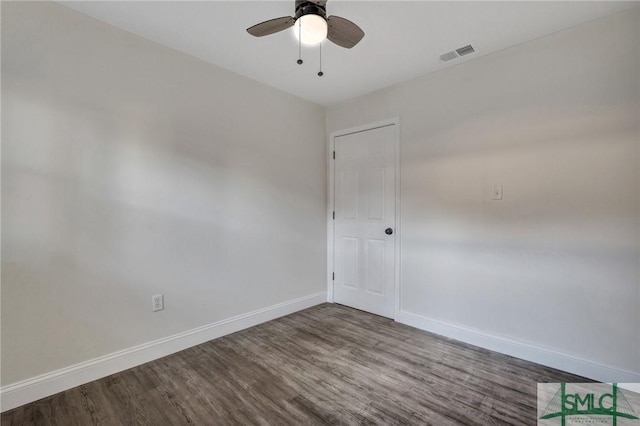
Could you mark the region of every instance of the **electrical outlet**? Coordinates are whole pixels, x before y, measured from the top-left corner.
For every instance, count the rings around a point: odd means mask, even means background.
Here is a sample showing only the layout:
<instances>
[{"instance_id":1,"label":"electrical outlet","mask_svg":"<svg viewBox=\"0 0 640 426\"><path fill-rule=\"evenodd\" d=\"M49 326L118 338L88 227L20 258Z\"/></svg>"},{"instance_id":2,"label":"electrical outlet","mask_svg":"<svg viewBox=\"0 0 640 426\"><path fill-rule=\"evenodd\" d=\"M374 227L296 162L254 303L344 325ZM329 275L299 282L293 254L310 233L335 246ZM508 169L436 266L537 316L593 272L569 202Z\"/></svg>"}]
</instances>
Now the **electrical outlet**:
<instances>
[{"instance_id":1,"label":"electrical outlet","mask_svg":"<svg viewBox=\"0 0 640 426\"><path fill-rule=\"evenodd\" d=\"M161 293L160 295L156 295L152 296L152 309L155 313L155 311L159 311L164 309L164 297Z\"/></svg>"}]
</instances>

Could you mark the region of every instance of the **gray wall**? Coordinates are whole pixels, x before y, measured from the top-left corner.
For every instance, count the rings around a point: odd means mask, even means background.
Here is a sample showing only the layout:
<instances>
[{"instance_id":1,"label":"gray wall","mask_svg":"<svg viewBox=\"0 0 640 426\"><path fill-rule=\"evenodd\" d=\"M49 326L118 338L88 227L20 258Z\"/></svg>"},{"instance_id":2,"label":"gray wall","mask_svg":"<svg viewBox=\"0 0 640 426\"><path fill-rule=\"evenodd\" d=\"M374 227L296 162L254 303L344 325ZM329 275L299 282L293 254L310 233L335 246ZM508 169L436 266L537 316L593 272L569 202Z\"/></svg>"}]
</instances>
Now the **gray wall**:
<instances>
[{"instance_id":1,"label":"gray wall","mask_svg":"<svg viewBox=\"0 0 640 426\"><path fill-rule=\"evenodd\" d=\"M431 320L522 343L640 374L640 222L639 130L640 12L638 8L437 72L328 109L327 117L329 133L399 115L401 122L401 198L402 252L401 310ZM504 185L504 201L491 201L492 185Z\"/></svg>"},{"instance_id":2,"label":"gray wall","mask_svg":"<svg viewBox=\"0 0 640 426\"><path fill-rule=\"evenodd\" d=\"M322 108L104 24L53 3L2 2L2 384L5 385L132 346L326 289L326 163L325 114ZM151 295L164 293L166 311L151 313Z\"/></svg>"}]
</instances>

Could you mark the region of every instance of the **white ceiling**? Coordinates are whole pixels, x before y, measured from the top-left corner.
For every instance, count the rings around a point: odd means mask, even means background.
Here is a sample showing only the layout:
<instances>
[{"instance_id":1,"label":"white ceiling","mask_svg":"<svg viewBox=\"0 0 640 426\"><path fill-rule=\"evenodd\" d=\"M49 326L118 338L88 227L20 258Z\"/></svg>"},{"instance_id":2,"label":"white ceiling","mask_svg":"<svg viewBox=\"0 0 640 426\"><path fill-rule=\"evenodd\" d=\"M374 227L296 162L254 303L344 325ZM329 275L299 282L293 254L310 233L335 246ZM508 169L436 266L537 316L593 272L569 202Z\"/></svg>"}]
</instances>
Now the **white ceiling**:
<instances>
[{"instance_id":1,"label":"white ceiling","mask_svg":"<svg viewBox=\"0 0 640 426\"><path fill-rule=\"evenodd\" d=\"M304 65L296 65L298 47L291 30L260 38L251 37L244 29L265 20L294 14L294 1L237 1L64 1L65 5L97 19L274 87L322 105L330 105L422 75L541 37L594 19L637 6L638 2L589 1L545 2L368 1L328 0L327 15L337 15L354 21L366 32L365 38L351 50L338 47L329 42L323 44L323 77L317 77L319 62L318 48L303 48ZM472 41L479 49L478 53L444 64L439 59L440 53L466 45Z\"/></svg>"}]
</instances>

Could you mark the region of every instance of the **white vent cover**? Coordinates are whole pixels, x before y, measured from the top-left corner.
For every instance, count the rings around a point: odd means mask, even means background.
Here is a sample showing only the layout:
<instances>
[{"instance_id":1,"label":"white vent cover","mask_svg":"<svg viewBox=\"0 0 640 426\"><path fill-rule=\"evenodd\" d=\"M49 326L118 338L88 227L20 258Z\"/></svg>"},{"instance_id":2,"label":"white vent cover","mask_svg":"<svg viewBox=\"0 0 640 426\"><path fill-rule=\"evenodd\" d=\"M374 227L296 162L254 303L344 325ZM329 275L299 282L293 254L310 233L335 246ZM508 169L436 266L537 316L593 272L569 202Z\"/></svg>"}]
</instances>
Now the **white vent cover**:
<instances>
[{"instance_id":1,"label":"white vent cover","mask_svg":"<svg viewBox=\"0 0 640 426\"><path fill-rule=\"evenodd\" d=\"M454 51L450 51L440 55L440 60L444 62L445 62L458 58L458 54Z\"/></svg>"},{"instance_id":2,"label":"white vent cover","mask_svg":"<svg viewBox=\"0 0 640 426\"><path fill-rule=\"evenodd\" d=\"M475 50L473 46L469 44L463 47L456 49L456 53L460 56L464 56L475 52Z\"/></svg>"},{"instance_id":3,"label":"white vent cover","mask_svg":"<svg viewBox=\"0 0 640 426\"><path fill-rule=\"evenodd\" d=\"M472 44L468 44L468 45L458 48L448 52L446 52L440 55L440 60L443 62L447 62L454 59L471 54L476 52L477 50Z\"/></svg>"}]
</instances>

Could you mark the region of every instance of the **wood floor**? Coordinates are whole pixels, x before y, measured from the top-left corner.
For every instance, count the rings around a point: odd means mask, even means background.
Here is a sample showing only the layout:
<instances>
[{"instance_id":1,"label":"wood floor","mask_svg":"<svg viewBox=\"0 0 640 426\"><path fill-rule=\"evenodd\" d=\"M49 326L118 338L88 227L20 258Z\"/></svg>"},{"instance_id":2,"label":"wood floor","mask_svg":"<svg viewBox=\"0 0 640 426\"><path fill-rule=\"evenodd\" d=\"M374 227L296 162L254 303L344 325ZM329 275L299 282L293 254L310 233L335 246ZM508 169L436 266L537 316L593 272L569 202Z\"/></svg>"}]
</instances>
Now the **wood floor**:
<instances>
[{"instance_id":1,"label":"wood floor","mask_svg":"<svg viewBox=\"0 0 640 426\"><path fill-rule=\"evenodd\" d=\"M183 425L255 425L373 424L380 425L453 425L536 424L536 382L578 382L587 380L569 374L430 334L383 318L339 305L323 304L204 344L9 411L1 416L1 425Z\"/></svg>"}]
</instances>

